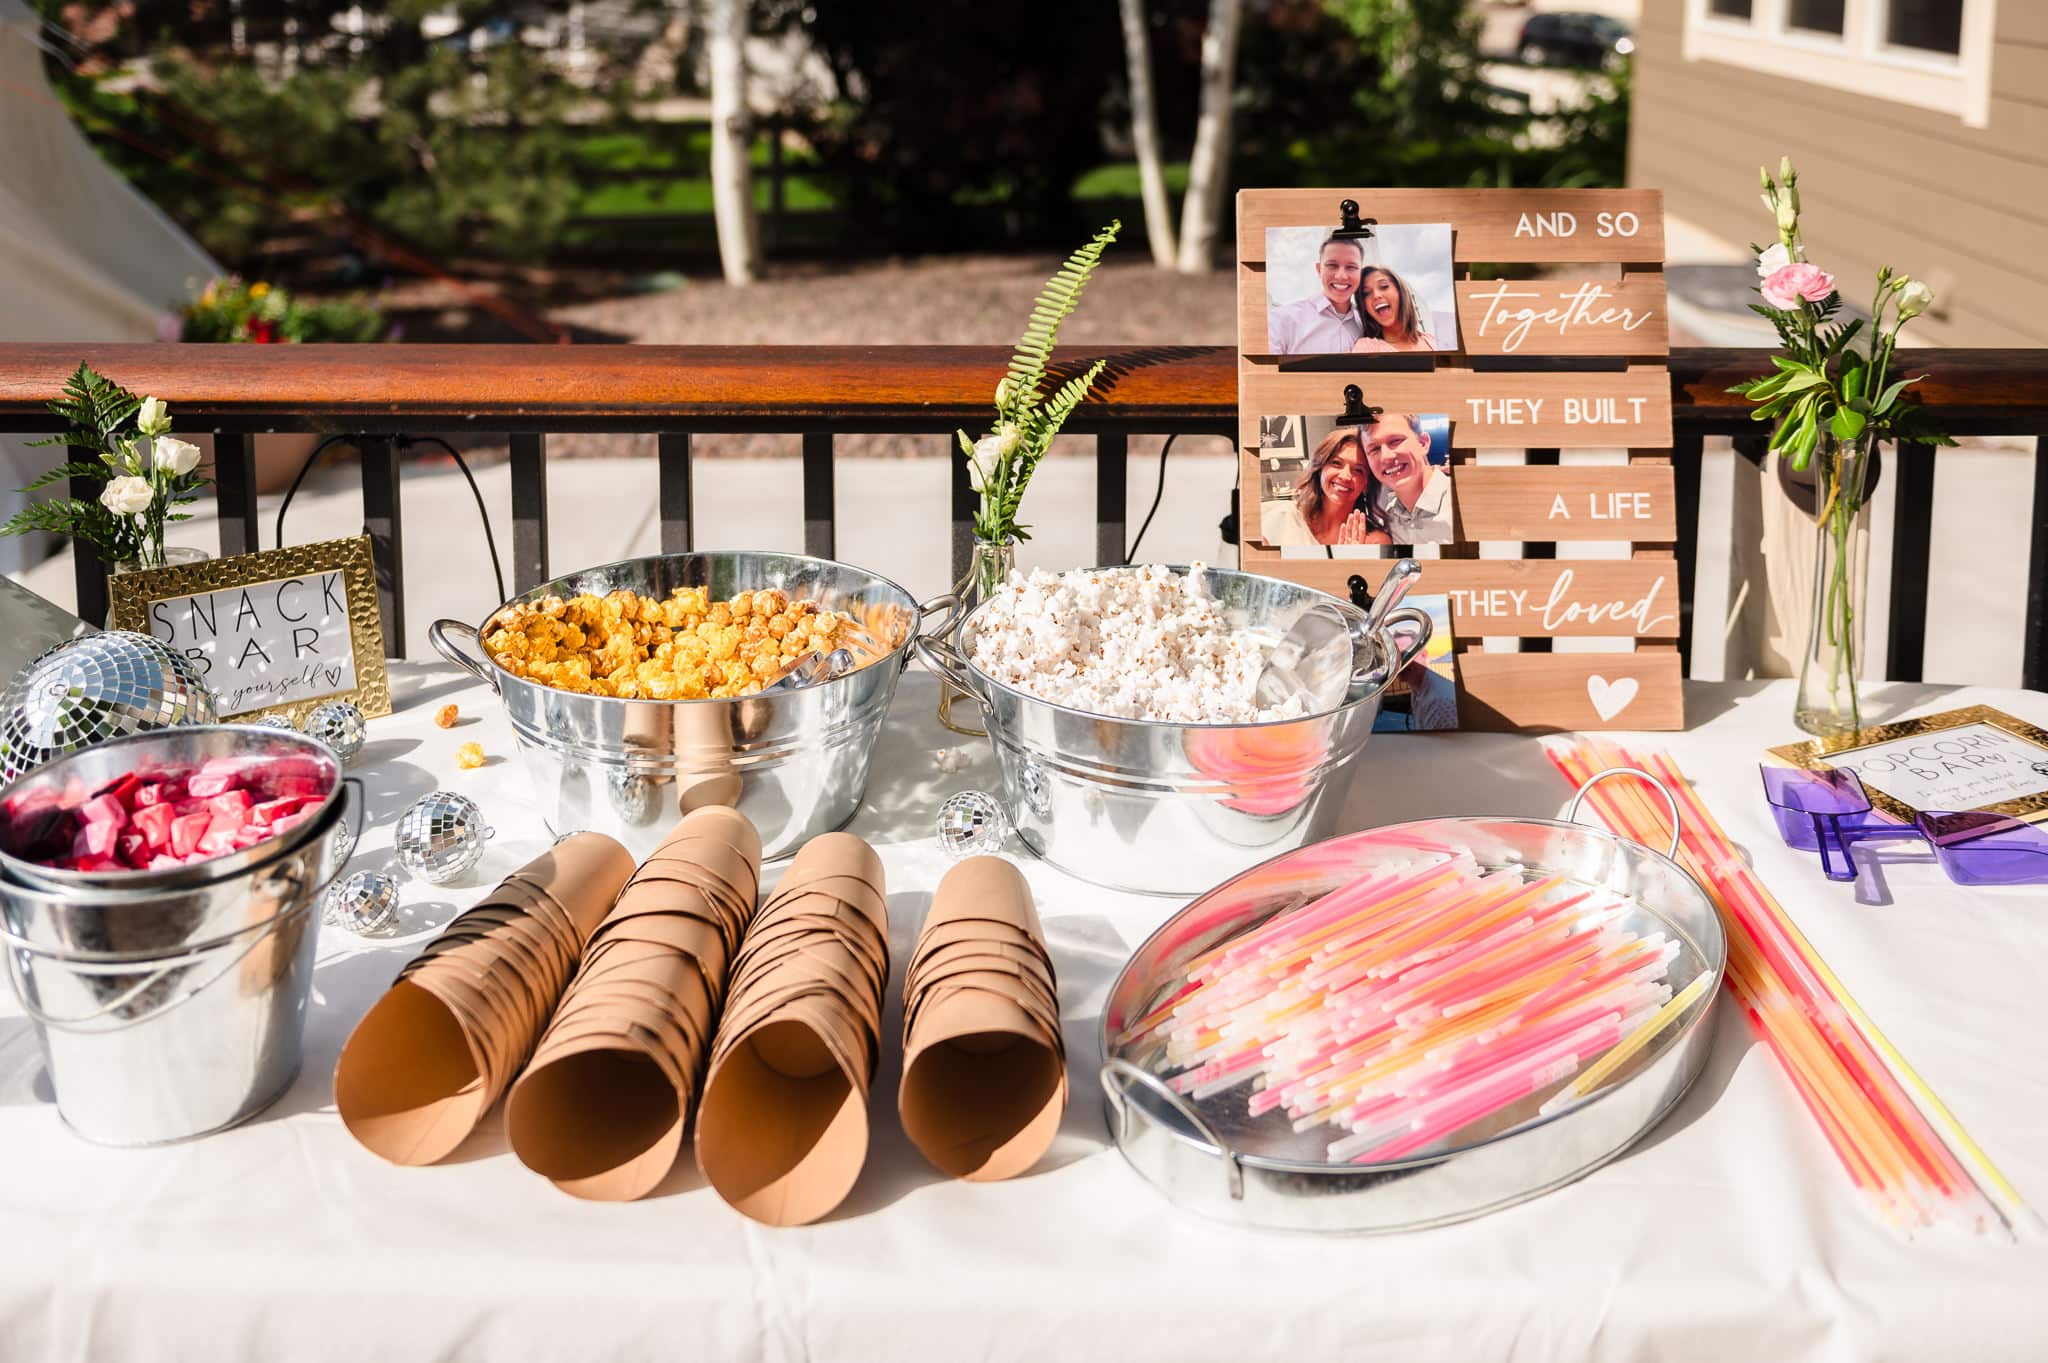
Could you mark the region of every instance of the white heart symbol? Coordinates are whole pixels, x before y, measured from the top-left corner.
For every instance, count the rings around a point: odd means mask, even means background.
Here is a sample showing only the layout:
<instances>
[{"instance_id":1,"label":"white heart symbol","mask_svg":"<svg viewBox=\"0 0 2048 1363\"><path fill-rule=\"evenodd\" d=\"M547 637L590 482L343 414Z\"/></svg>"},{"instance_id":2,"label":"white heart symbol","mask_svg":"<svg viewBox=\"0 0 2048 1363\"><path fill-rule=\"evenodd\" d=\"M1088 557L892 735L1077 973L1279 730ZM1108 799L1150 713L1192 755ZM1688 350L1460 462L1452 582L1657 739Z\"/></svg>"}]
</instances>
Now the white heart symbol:
<instances>
[{"instance_id":1,"label":"white heart symbol","mask_svg":"<svg viewBox=\"0 0 2048 1363\"><path fill-rule=\"evenodd\" d=\"M1627 707L1637 695L1639 685L1636 679L1627 677L1611 682L1597 674L1589 677L1586 691L1600 721L1610 721Z\"/></svg>"}]
</instances>

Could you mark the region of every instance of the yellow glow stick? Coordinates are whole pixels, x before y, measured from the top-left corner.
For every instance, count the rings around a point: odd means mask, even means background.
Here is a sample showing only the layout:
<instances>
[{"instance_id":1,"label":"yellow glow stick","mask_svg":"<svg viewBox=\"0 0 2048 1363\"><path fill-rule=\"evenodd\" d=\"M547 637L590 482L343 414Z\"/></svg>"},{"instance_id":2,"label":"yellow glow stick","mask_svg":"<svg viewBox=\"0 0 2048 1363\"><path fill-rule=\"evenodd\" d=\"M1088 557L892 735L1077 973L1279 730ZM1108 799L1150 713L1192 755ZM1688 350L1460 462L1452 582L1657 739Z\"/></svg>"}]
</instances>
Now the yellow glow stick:
<instances>
[{"instance_id":1,"label":"yellow glow stick","mask_svg":"<svg viewBox=\"0 0 2048 1363\"><path fill-rule=\"evenodd\" d=\"M1705 993L1713 978L1709 972L1701 971L1692 982L1667 1002L1652 1016L1586 1070L1568 1087L1542 1105L1538 1112L1543 1116L1592 1091L1669 1026Z\"/></svg>"}]
</instances>

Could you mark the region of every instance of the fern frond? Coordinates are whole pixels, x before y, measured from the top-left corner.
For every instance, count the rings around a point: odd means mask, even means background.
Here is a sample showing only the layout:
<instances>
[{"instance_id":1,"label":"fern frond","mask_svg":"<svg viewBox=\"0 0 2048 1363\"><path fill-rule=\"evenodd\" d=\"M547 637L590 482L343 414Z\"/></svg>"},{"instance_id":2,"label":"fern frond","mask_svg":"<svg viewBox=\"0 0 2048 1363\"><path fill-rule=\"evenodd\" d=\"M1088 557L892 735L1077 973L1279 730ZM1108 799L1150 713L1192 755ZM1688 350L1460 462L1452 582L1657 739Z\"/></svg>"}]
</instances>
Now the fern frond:
<instances>
[{"instance_id":1,"label":"fern frond","mask_svg":"<svg viewBox=\"0 0 2048 1363\"><path fill-rule=\"evenodd\" d=\"M1118 219L1073 253L1049 280L1034 303L1025 332L1016 345L1006 376L1009 409L999 413L1008 419L1019 419L1037 405L1039 392L1062 322L1077 309L1079 299L1107 247L1115 240L1121 225Z\"/></svg>"},{"instance_id":2,"label":"fern frond","mask_svg":"<svg viewBox=\"0 0 2048 1363\"><path fill-rule=\"evenodd\" d=\"M20 491L31 492L74 477L98 479L104 481L113 476L111 471L105 464L75 461L58 464L25 485Z\"/></svg>"}]
</instances>

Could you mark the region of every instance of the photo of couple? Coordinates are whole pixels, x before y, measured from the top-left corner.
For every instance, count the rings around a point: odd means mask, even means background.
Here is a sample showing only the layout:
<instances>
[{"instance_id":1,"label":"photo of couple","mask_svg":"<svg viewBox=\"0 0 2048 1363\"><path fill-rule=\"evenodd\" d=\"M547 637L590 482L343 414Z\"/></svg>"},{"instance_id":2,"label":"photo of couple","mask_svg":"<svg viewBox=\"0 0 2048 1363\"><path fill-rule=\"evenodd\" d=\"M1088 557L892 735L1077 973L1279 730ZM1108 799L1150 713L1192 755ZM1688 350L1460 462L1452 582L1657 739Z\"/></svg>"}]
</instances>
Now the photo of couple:
<instances>
[{"instance_id":1,"label":"photo of couple","mask_svg":"<svg viewBox=\"0 0 2048 1363\"><path fill-rule=\"evenodd\" d=\"M1460 726L1448 595L1413 595L1404 603L1428 613L1433 627L1427 645L1418 657L1398 673L1383 695L1381 708L1375 717L1373 732L1413 732L1455 730ZM1398 620L1388 627L1398 648L1410 649L1419 628L1410 621Z\"/></svg>"},{"instance_id":2,"label":"photo of couple","mask_svg":"<svg viewBox=\"0 0 2048 1363\"><path fill-rule=\"evenodd\" d=\"M1454 535L1450 461L1450 423L1447 415L1383 412L1368 424L1353 424L1336 417L1279 416L1261 418L1261 538L1275 546L1425 545L1449 543Z\"/></svg>"},{"instance_id":3,"label":"photo of couple","mask_svg":"<svg viewBox=\"0 0 2048 1363\"><path fill-rule=\"evenodd\" d=\"M1362 236L1316 227L1267 229L1268 352L1278 356L1355 356L1361 368L1371 367L1371 356L1411 352L1453 351L1458 348L1451 227L1447 224L1407 224L1375 227Z\"/></svg>"}]
</instances>

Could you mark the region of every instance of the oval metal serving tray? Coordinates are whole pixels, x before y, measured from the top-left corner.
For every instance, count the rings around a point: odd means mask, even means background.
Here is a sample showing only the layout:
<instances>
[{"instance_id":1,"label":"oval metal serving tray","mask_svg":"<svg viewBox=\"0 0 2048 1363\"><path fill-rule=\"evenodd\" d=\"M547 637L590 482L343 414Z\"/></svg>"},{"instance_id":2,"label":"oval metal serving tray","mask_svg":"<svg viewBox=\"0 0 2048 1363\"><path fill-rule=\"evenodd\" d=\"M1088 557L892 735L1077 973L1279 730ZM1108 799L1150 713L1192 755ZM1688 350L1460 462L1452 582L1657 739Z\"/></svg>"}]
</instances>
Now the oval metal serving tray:
<instances>
[{"instance_id":1,"label":"oval metal serving tray","mask_svg":"<svg viewBox=\"0 0 2048 1363\"><path fill-rule=\"evenodd\" d=\"M1710 1045L1709 1014L1725 969L1726 943L1719 916L1699 885L1667 856L1602 830L1567 821L1484 817L1424 820L1336 838L1268 860L1193 901L1141 945L1111 986L1102 1021L1103 1086L1111 1134L1132 1166L1176 1203L1213 1218L1273 1228L1356 1233L1393 1232L1451 1223L1521 1202L1584 1175L1620 1154L1661 1119L1695 1082ZM1419 844L1464 849L1486 868L1517 867L1617 893L1633 902L1623 923L1639 932L1659 928L1680 944L1667 978L1675 995L1703 971L1714 977L1705 993L1589 1097L1546 1118L1535 1114L1549 1088L1466 1128L1448 1146L1386 1164L1332 1164L1324 1155L1333 1127L1297 1134L1283 1109L1249 1117L1245 1084L1196 1102L1177 1095L1155 1074L1163 1043L1157 1033L1126 1043L1122 1035L1182 985L1182 965L1216 945L1331 891L1373 868L1378 858Z\"/></svg>"}]
</instances>

